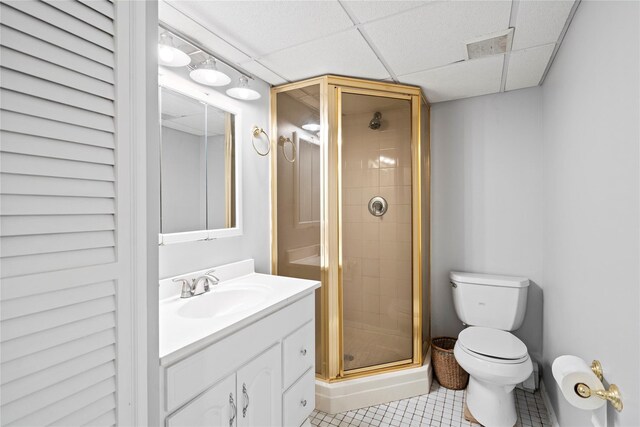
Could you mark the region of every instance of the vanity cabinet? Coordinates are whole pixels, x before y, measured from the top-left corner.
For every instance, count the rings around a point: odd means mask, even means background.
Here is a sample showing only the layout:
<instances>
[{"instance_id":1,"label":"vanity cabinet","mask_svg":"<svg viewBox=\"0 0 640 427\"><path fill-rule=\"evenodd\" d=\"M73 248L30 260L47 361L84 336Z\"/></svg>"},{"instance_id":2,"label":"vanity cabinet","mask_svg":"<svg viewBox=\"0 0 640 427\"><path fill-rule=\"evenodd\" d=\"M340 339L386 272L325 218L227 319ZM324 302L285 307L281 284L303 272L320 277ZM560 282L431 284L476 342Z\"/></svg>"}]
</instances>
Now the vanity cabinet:
<instances>
[{"instance_id":1,"label":"vanity cabinet","mask_svg":"<svg viewBox=\"0 0 640 427\"><path fill-rule=\"evenodd\" d=\"M237 372L236 381L236 391L239 401L237 420L237 427L253 427L262 425L277 426L282 425L282 415L281 406L282 402L281 351L281 346L278 344L247 364Z\"/></svg>"},{"instance_id":2,"label":"vanity cabinet","mask_svg":"<svg viewBox=\"0 0 640 427\"><path fill-rule=\"evenodd\" d=\"M234 426L239 427L278 426L282 425L281 398L281 383L280 345L276 345L261 355L252 360L235 373L225 378L171 416L167 418L167 427L201 427Z\"/></svg>"},{"instance_id":3,"label":"vanity cabinet","mask_svg":"<svg viewBox=\"0 0 640 427\"><path fill-rule=\"evenodd\" d=\"M167 427L181 427L185 426L198 427L224 427L233 426L236 415L236 379L234 374L224 379L180 410L168 417L166 423Z\"/></svg>"},{"instance_id":4,"label":"vanity cabinet","mask_svg":"<svg viewBox=\"0 0 640 427\"><path fill-rule=\"evenodd\" d=\"M162 414L166 427L253 427L284 426L298 427L305 423L315 405L315 361L314 294L309 294L295 301L287 303L270 314L234 331L203 348L196 349L173 360L161 361L161 379L164 390Z\"/></svg>"}]
</instances>

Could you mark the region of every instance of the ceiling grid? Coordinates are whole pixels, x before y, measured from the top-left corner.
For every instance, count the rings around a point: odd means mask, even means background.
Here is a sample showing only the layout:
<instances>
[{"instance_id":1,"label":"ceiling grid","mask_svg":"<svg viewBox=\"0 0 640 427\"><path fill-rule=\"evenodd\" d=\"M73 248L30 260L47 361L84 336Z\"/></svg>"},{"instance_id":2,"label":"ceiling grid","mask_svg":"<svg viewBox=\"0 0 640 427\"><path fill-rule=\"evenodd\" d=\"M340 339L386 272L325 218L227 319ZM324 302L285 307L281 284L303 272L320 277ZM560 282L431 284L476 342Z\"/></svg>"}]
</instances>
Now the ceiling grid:
<instances>
[{"instance_id":1,"label":"ceiling grid","mask_svg":"<svg viewBox=\"0 0 640 427\"><path fill-rule=\"evenodd\" d=\"M206 2L190 0L165 0L160 3L160 18L206 45L208 50L219 53L233 64L274 85L324 74L337 74L379 80L388 80L421 86L431 103L540 85L580 0L563 0L540 2L534 0L464 1L372 1L350 0L310 1L278 1ZM511 51L468 60L465 46L468 42L506 30L511 27L515 28ZM187 25L185 19L193 21L198 25Z\"/></svg>"}]
</instances>

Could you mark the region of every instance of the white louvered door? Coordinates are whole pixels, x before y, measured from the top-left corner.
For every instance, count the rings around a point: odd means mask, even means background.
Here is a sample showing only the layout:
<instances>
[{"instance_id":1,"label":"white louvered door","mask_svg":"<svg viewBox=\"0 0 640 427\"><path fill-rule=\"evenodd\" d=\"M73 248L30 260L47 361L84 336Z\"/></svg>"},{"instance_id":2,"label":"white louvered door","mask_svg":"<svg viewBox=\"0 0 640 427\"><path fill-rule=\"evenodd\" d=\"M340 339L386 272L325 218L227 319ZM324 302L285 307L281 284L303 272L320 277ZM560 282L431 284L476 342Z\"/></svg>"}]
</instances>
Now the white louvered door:
<instances>
[{"instance_id":1,"label":"white louvered door","mask_svg":"<svg viewBox=\"0 0 640 427\"><path fill-rule=\"evenodd\" d=\"M132 250L131 203L131 159L128 135L118 135L122 125L121 111L128 111L128 82L119 79L129 75L128 52L118 52L116 46L130 32L128 13L109 0L4 1L0 2L0 265L1 287L0 302L1 422L3 426L84 425L98 426L124 424L130 412L131 352L131 257Z\"/></svg>"}]
</instances>

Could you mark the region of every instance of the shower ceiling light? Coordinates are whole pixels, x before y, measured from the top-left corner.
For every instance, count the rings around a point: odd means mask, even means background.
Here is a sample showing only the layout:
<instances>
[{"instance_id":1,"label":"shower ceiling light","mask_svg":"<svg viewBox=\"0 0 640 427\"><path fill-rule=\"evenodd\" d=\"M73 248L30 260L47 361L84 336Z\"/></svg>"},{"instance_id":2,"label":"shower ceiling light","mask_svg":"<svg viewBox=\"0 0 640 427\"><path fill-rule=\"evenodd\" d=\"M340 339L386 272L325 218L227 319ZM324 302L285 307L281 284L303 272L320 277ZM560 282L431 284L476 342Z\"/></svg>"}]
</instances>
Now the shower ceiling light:
<instances>
[{"instance_id":1,"label":"shower ceiling light","mask_svg":"<svg viewBox=\"0 0 640 427\"><path fill-rule=\"evenodd\" d=\"M201 84L212 86L224 86L230 83L231 78L222 72L216 69L216 60L210 57L198 65L195 69L190 72L190 78Z\"/></svg>"},{"instance_id":2,"label":"shower ceiling light","mask_svg":"<svg viewBox=\"0 0 640 427\"><path fill-rule=\"evenodd\" d=\"M393 158L392 158L386 156L382 156L382 155L379 157L380 167L386 167L394 167L396 164L396 160Z\"/></svg>"},{"instance_id":3,"label":"shower ceiling light","mask_svg":"<svg viewBox=\"0 0 640 427\"><path fill-rule=\"evenodd\" d=\"M239 83L237 87L231 88L226 91L227 95L237 99L244 100L258 100L261 96L258 92L248 87L248 78L242 74L239 79Z\"/></svg>"},{"instance_id":4,"label":"shower ceiling light","mask_svg":"<svg viewBox=\"0 0 640 427\"><path fill-rule=\"evenodd\" d=\"M190 64L191 58L183 51L173 46L173 39L168 33L162 33L160 42L158 44L158 63L165 66L174 67L181 67Z\"/></svg>"},{"instance_id":5,"label":"shower ceiling light","mask_svg":"<svg viewBox=\"0 0 640 427\"><path fill-rule=\"evenodd\" d=\"M321 128L320 124L314 123L308 123L303 125L302 124L302 129L312 132L316 132L320 130Z\"/></svg>"}]
</instances>

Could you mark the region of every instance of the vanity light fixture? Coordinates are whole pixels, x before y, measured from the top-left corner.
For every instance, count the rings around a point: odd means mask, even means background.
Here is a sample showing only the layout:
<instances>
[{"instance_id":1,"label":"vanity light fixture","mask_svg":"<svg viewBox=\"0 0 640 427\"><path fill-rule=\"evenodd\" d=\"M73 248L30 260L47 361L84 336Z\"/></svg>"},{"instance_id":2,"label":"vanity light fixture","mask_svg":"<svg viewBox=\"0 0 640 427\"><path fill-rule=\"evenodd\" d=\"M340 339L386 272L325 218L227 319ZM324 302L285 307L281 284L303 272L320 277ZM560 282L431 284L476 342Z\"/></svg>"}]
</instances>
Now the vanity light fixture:
<instances>
[{"instance_id":1,"label":"vanity light fixture","mask_svg":"<svg viewBox=\"0 0 640 427\"><path fill-rule=\"evenodd\" d=\"M238 86L228 89L226 92L228 96L241 100L258 100L261 96L258 92L248 87L248 78L244 75L240 75L239 82Z\"/></svg>"},{"instance_id":2,"label":"vanity light fixture","mask_svg":"<svg viewBox=\"0 0 640 427\"><path fill-rule=\"evenodd\" d=\"M158 44L158 62L162 65L172 67L182 67L190 64L191 58L184 52L173 45L173 38L169 33L165 32L160 36L160 40Z\"/></svg>"},{"instance_id":3,"label":"vanity light fixture","mask_svg":"<svg viewBox=\"0 0 640 427\"><path fill-rule=\"evenodd\" d=\"M311 122L303 125L302 124L302 129L312 132L318 132L321 128L321 124Z\"/></svg>"},{"instance_id":4,"label":"vanity light fixture","mask_svg":"<svg viewBox=\"0 0 640 427\"><path fill-rule=\"evenodd\" d=\"M211 86L224 86L230 83L231 79L224 73L218 70L216 66L216 61L213 57L209 57L204 61L197 65L190 73L190 78L201 84Z\"/></svg>"}]
</instances>

